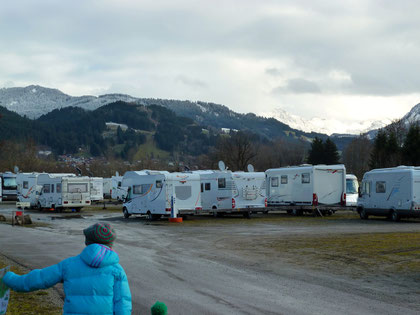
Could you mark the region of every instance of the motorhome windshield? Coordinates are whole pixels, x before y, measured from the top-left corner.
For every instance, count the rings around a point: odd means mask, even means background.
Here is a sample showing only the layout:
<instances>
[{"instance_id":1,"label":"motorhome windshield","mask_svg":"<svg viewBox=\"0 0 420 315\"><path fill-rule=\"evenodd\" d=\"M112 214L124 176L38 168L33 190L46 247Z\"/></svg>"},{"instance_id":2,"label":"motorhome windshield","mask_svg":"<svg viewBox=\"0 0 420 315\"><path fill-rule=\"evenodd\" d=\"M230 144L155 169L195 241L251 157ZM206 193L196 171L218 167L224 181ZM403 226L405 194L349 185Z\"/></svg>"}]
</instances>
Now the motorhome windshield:
<instances>
[{"instance_id":1,"label":"motorhome windshield","mask_svg":"<svg viewBox=\"0 0 420 315\"><path fill-rule=\"evenodd\" d=\"M358 192L358 183L356 179L346 179L346 194L357 194Z\"/></svg>"},{"instance_id":2,"label":"motorhome windshield","mask_svg":"<svg viewBox=\"0 0 420 315\"><path fill-rule=\"evenodd\" d=\"M4 177L3 180L3 187L7 189L9 188L14 189L16 189L17 186L16 179L15 177Z\"/></svg>"},{"instance_id":3,"label":"motorhome windshield","mask_svg":"<svg viewBox=\"0 0 420 315\"><path fill-rule=\"evenodd\" d=\"M71 193L84 193L88 192L88 187L87 183L69 183L68 186L68 192Z\"/></svg>"}]
</instances>

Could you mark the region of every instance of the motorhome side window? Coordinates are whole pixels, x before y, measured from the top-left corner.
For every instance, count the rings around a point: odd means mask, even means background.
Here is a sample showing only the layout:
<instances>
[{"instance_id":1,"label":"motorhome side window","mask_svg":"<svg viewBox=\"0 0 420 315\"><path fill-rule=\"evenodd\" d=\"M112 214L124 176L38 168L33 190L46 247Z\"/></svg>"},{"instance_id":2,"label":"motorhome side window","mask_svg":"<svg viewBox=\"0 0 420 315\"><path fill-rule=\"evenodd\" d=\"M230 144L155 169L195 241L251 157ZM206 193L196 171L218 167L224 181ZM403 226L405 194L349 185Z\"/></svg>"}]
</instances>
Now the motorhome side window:
<instances>
[{"instance_id":1,"label":"motorhome side window","mask_svg":"<svg viewBox=\"0 0 420 315\"><path fill-rule=\"evenodd\" d=\"M219 190L221 188L226 188L226 179L224 178L219 178L218 181L218 186Z\"/></svg>"},{"instance_id":2,"label":"motorhome side window","mask_svg":"<svg viewBox=\"0 0 420 315\"><path fill-rule=\"evenodd\" d=\"M204 192L204 186L202 182L201 185L201 192Z\"/></svg>"},{"instance_id":3,"label":"motorhome side window","mask_svg":"<svg viewBox=\"0 0 420 315\"><path fill-rule=\"evenodd\" d=\"M57 183L56 186L56 191L57 193L61 193L61 183Z\"/></svg>"},{"instance_id":4,"label":"motorhome side window","mask_svg":"<svg viewBox=\"0 0 420 315\"><path fill-rule=\"evenodd\" d=\"M24 181L23 184L23 189L28 189L28 181Z\"/></svg>"},{"instance_id":5,"label":"motorhome side window","mask_svg":"<svg viewBox=\"0 0 420 315\"><path fill-rule=\"evenodd\" d=\"M133 185L133 194L142 194L143 192L143 188L142 190L143 186L141 185Z\"/></svg>"},{"instance_id":6,"label":"motorhome side window","mask_svg":"<svg viewBox=\"0 0 420 315\"><path fill-rule=\"evenodd\" d=\"M54 184L51 184L51 193L54 193Z\"/></svg>"},{"instance_id":7,"label":"motorhome side window","mask_svg":"<svg viewBox=\"0 0 420 315\"><path fill-rule=\"evenodd\" d=\"M302 183L310 183L310 174L308 173L302 173Z\"/></svg>"},{"instance_id":8,"label":"motorhome side window","mask_svg":"<svg viewBox=\"0 0 420 315\"><path fill-rule=\"evenodd\" d=\"M50 185L48 184L44 184L43 187L43 193L50 193Z\"/></svg>"},{"instance_id":9,"label":"motorhome side window","mask_svg":"<svg viewBox=\"0 0 420 315\"><path fill-rule=\"evenodd\" d=\"M279 178L277 177L272 177L271 180L271 187L278 187L279 185Z\"/></svg>"},{"instance_id":10,"label":"motorhome side window","mask_svg":"<svg viewBox=\"0 0 420 315\"><path fill-rule=\"evenodd\" d=\"M376 181L376 193L385 193L386 191L386 182L382 181L378 181L377 183Z\"/></svg>"},{"instance_id":11,"label":"motorhome side window","mask_svg":"<svg viewBox=\"0 0 420 315\"><path fill-rule=\"evenodd\" d=\"M211 183L205 183L205 190L207 191L211 190Z\"/></svg>"},{"instance_id":12,"label":"motorhome side window","mask_svg":"<svg viewBox=\"0 0 420 315\"><path fill-rule=\"evenodd\" d=\"M282 175L281 178L281 184L287 184L288 182L288 176L286 175Z\"/></svg>"},{"instance_id":13,"label":"motorhome side window","mask_svg":"<svg viewBox=\"0 0 420 315\"><path fill-rule=\"evenodd\" d=\"M162 188L162 181L161 180L157 180L156 183L156 188Z\"/></svg>"},{"instance_id":14,"label":"motorhome side window","mask_svg":"<svg viewBox=\"0 0 420 315\"><path fill-rule=\"evenodd\" d=\"M118 187L121 187L121 181L118 182Z\"/></svg>"}]
</instances>

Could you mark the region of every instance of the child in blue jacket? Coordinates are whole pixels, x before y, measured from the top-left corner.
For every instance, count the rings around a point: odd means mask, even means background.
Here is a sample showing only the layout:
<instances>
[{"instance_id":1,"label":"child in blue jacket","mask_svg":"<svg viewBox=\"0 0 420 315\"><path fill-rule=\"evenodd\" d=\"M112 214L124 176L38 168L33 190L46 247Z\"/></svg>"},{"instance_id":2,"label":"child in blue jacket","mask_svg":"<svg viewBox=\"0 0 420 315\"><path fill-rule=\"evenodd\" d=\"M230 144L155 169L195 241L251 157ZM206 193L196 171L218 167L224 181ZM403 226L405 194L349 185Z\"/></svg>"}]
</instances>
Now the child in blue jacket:
<instances>
[{"instance_id":1,"label":"child in blue jacket","mask_svg":"<svg viewBox=\"0 0 420 315\"><path fill-rule=\"evenodd\" d=\"M64 283L65 300L64 305L64 314L70 315L75 314L131 314L132 305L131 300L131 295L127 278L125 272L119 263L118 254L111 249L116 237L115 230L107 223L97 223L84 230L86 248L77 256L68 258L55 265L42 269L34 270L27 274L20 276L10 272L6 273L2 280L9 288L19 292L27 292L51 287L60 282Z\"/></svg>"}]
</instances>

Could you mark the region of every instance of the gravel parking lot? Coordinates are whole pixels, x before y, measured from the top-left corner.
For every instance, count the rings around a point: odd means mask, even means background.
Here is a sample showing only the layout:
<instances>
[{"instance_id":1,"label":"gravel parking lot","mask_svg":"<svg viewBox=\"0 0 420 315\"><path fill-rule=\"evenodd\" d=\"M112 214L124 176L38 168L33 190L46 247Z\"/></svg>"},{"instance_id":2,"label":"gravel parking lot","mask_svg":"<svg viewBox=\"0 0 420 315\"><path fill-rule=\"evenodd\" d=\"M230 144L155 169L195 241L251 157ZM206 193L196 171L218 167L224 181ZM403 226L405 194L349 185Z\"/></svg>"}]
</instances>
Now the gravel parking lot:
<instances>
[{"instance_id":1,"label":"gravel parking lot","mask_svg":"<svg viewBox=\"0 0 420 315\"><path fill-rule=\"evenodd\" d=\"M98 209L85 209L79 214L29 211L35 224L31 227L13 227L7 224L0 224L0 253L30 268L39 268L56 263L65 258L79 253L85 247L82 229L97 221L107 221L114 225L119 236L115 248L128 275L133 297L134 314L149 314L151 305L157 300L164 301L172 314L419 314L420 307L418 282L420 278L420 220L409 220L398 223L389 222L381 218L363 221L353 212L337 213L329 217L294 217L281 213L254 216L251 220L237 216L232 218L194 217L179 224L169 223L165 220L150 222L142 218L123 219L118 207L104 210ZM1 204L0 213L9 216L14 205Z\"/></svg>"}]
</instances>

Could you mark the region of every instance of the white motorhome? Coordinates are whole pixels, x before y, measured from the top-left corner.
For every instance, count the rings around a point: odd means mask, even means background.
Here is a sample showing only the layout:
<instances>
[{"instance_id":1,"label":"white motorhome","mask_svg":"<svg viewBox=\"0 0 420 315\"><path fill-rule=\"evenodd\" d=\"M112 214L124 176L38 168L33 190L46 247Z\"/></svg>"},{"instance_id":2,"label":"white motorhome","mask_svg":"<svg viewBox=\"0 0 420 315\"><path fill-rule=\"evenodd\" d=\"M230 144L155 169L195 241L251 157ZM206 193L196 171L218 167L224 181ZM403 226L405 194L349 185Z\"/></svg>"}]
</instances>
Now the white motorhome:
<instances>
[{"instance_id":1,"label":"white motorhome","mask_svg":"<svg viewBox=\"0 0 420 315\"><path fill-rule=\"evenodd\" d=\"M133 214L147 214L150 219L157 219L164 215L170 215L173 208L172 216L176 217L180 210L201 210L200 182L200 178L198 174L186 173L169 173L165 171L156 171L144 170L142 171L129 171L125 173L122 182L123 187L128 187L128 194L123 206L124 217L127 218Z\"/></svg>"},{"instance_id":2,"label":"white motorhome","mask_svg":"<svg viewBox=\"0 0 420 315\"><path fill-rule=\"evenodd\" d=\"M17 199L17 191L16 178L16 174L15 174L11 172L6 172L1 174L0 173L0 178L2 178L1 184L2 190L2 200L5 201L16 201Z\"/></svg>"},{"instance_id":3,"label":"white motorhome","mask_svg":"<svg viewBox=\"0 0 420 315\"><path fill-rule=\"evenodd\" d=\"M356 176L352 174L346 174L346 206L354 207L357 206L358 194L359 185L358 180Z\"/></svg>"},{"instance_id":4,"label":"white motorhome","mask_svg":"<svg viewBox=\"0 0 420 315\"><path fill-rule=\"evenodd\" d=\"M40 209L45 208L60 211L66 208L75 209L78 213L83 207L91 205L90 192L90 177L79 177L60 174L40 174L38 177L38 185L43 186L38 200L38 206Z\"/></svg>"},{"instance_id":5,"label":"white motorhome","mask_svg":"<svg viewBox=\"0 0 420 315\"><path fill-rule=\"evenodd\" d=\"M110 178L104 178L103 181L103 198L106 199L110 199L112 194L112 179Z\"/></svg>"},{"instance_id":6,"label":"white motorhome","mask_svg":"<svg viewBox=\"0 0 420 315\"><path fill-rule=\"evenodd\" d=\"M191 172L200 176L201 200L203 210L207 210L230 209L234 208L233 193L235 189L235 184L233 180L231 171L203 170Z\"/></svg>"},{"instance_id":7,"label":"white motorhome","mask_svg":"<svg viewBox=\"0 0 420 315\"><path fill-rule=\"evenodd\" d=\"M111 198L120 201L122 201L126 198L127 194L127 187L123 185L123 176L119 176L117 175L111 177Z\"/></svg>"},{"instance_id":8,"label":"white motorhome","mask_svg":"<svg viewBox=\"0 0 420 315\"><path fill-rule=\"evenodd\" d=\"M401 217L420 217L420 167L406 166L399 166L399 167L379 169L375 169L365 173L362 181L360 193L357 204L357 210L360 215L361 219L368 219L369 215L382 216L386 216L394 221L398 221Z\"/></svg>"},{"instance_id":9,"label":"white motorhome","mask_svg":"<svg viewBox=\"0 0 420 315\"><path fill-rule=\"evenodd\" d=\"M286 205L309 205L313 206L322 205L345 205L346 195L346 171L344 165L301 165L303 166L287 167L273 169L269 169L265 172L266 176L267 190L267 201L269 206Z\"/></svg>"},{"instance_id":10,"label":"white motorhome","mask_svg":"<svg viewBox=\"0 0 420 315\"><path fill-rule=\"evenodd\" d=\"M91 201L93 202L97 202L103 200L103 178L99 177L91 177L90 180L90 185Z\"/></svg>"},{"instance_id":11,"label":"white motorhome","mask_svg":"<svg viewBox=\"0 0 420 315\"><path fill-rule=\"evenodd\" d=\"M266 189L265 184L266 181L264 172L252 172L236 172L232 173L233 182L234 182L233 200L233 204L234 208L263 208L267 207Z\"/></svg>"}]
</instances>

